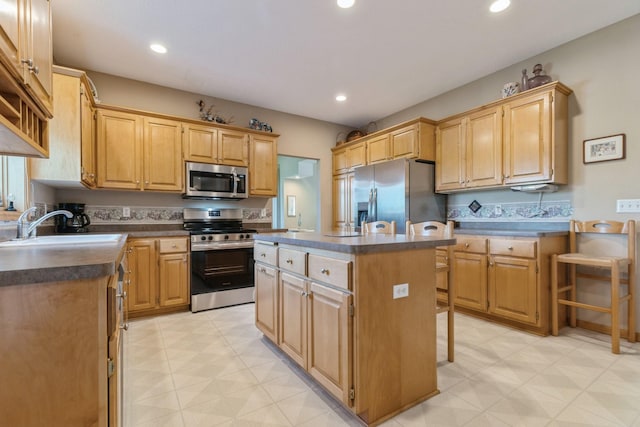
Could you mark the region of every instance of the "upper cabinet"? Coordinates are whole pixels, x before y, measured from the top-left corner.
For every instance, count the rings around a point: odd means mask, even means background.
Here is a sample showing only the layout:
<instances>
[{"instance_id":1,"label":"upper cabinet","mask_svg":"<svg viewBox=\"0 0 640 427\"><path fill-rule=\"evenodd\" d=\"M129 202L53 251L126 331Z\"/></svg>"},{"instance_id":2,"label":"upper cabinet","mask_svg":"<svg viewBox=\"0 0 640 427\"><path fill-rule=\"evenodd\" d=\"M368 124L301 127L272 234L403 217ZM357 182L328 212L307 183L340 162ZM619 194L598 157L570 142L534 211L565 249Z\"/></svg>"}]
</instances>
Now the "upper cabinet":
<instances>
[{"instance_id":1,"label":"upper cabinet","mask_svg":"<svg viewBox=\"0 0 640 427\"><path fill-rule=\"evenodd\" d=\"M333 174L339 174L352 171L354 167L362 166L367 164L366 153L366 146L364 141L338 149L334 149L333 154Z\"/></svg>"},{"instance_id":2,"label":"upper cabinet","mask_svg":"<svg viewBox=\"0 0 640 427\"><path fill-rule=\"evenodd\" d=\"M453 117L440 122L436 131L436 192L450 192L480 188L492 188L504 186L538 183L549 183L566 184L568 177L567 97L572 91L560 83L554 82Z\"/></svg>"},{"instance_id":3,"label":"upper cabinet","mask_svg":"<svg viewBox=\"0 0 640 427\"><path fill-rule=\"evenodd\" d=\"M52 117L52 59L50 2L46 0L4 0L0 15L0 154L4 154L34 157L48 157L48 119Z\"/></svg>"},{"instance_id":4,"label":"upper cabinet","mask_svg":"<svg viewBox=\"0 0 640 427\"><path fill-rule=\"evenodd\" d=\"M277 196L277 189L278 185L277 176L277 137L274 137L265 135L251 134L249 138L250 153L249 160L249 196L262 196L273 197Z\"/></svg>"},{"instance_id":5,"label":"upper cabinet","mask_svg":"<svg viewBox=\"0 0 640 427\"><path fill-rule=\"evenodd\" d=\"M57 115L49 121L49 159L30 158L30 177L34 180L67 185L82 185L93 189L96 185L95 156L95 125L92 95L84 72L67 68L55 66L53 77L53 87L56 94L53 105Z\"/></svg>"},{"instance_id":6,"label":"upper cabinet","mask_svg":"<svg viewBox=\"0 0 640 427\"><path fill-rule=\"evenodd\" d=\"M218 163L233 166L248 166L249 156L249 134L245 132L226 129L222 128L218 130L219 144L219 150Z\"/></svg>"}]
</instances>

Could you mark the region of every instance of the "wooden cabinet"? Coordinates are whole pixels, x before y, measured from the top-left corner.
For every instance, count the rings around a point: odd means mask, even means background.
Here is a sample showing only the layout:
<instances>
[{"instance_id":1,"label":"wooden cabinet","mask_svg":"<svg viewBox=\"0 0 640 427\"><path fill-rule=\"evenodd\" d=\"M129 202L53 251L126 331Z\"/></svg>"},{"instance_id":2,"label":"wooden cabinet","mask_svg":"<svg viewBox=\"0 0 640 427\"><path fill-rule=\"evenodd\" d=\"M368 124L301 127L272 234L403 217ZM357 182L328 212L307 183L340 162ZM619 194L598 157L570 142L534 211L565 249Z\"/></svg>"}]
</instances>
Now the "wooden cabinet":
<instances>
[{"instance_id":1,"label":"wooden cabinet","mask_svg":"<svg viewBox=\"0 0 640 427\"><path fill-rule=\"evenodd\" d=\"M184 159L188 161L204 163L218 163L218 132L217 128L210 126L187 123L183 125L184 138Z\"/></svg>"},{"instance_id":2,"label":"wooden cabinet","mask_svg":"<svg viewBox=\"0 0 640 427\"><path fill-rule=\"evenodd\" d=\"M355 168L367 164L366 153L366 146L364 141L359 143L349 145L349 146L333 150L333 174L339 174L349 172Z\"/></svg>"},{"instance_id":3,"label":"wooden cabinet","mask_svg":"<svg viewBox=\"0 0 640 427\"><path fill-rule=\"evenodd\" d=\"M128 240L130 280L128 292L128 311L133 317L179 310L187 308L190 302L189 286L190 268L187 237L168 237L166 238L132 238Z\"/></svg>"},{"instance_id":4,"label":"wooden cabinet","mask_svg":"<svg viewBox=\"0 0 640 427\"><path fill-rule=\"evenodd\" d=\"M181 192L183 187L182 137L181 122L100 108L97 115L97 186L101 188Z\"/></svg>"},{"instance_id":5,"label":"wooden cabinet","mask_svg":"<svg viewBox=\"0 0 640 427\"><path fill-rule=\"evenodd\" d=\"M278 185L277 170L278 166L277 161L277 138L265 135L249 134L249 141L250 150L249 161L249 196L262 196L273 197L277 196Z\"/></svg>"},{"instance_id":6,"label":"wooden cabinet","mask_svg":"<svg viewBox=\"0 0 640 427\"><path fill-rule=\"evenodd\" d=\"M62 67L54 67L53 86L56 94L53 106L56 111L56 116L49 121L49 159L29 159L31 179L38 181L69 185L80 183L89 188L95 188L96 184L95 161L95 125L92 95L88 88L88 81L84 72Z\"/></svg>"},{"instance_id":7,"label":"wooden cabinet","mask_svg":"<svg viewBox=\"0 0 640 427\"><path fill-rule=\"evenodd\" d=\"M462 311L515 327L544 335L549 334L549 277L550 271L549 260L552 253L565 253L567 244L567 235L530 237L484 236L470 236L458 233L456 236L457 242L453 252L452 266L455 283L455 306Z\"/></svg>"},{"instance_id":8,"label":"wooden cabinet","mask_svg":"<svg viewBox=\"0 0 640 427\"><path fill-rule=\"evenodd\" d=\"M249 156L249 138L248 133L226 129L218 129L218 154L218 162L221 164L236 166L248 166Z\"/></svg>"},{"instance_id":9,"label":"wooden cabinet","mask_svg":"<svg viewBox=\"0 0 640 427\"><path fill-rule=\"evenodd\" d=\"M307 297L308 292L306 280L285 272L281 272L279 280L279 293L280 297L279 306L279 334L280 340L279 345L282 350L288 355L299 365L305 369L307 368Z\"/></svg>"},{"instance_id":10,"label":"wooden cabinet","mask_svg":"<svg viewBox=\"0 0 640 427\"><path fill-rule=\"evenodd\" d=\"M354 172L333 176L333 228L348 230L353 229L356 223L355 214L352 207Z\"/></svg>"},{"instance_id":11,"label":"wooden cabinet","mask_svg":"<svg viewBox=\"0 0 640 427\"><path fill-rule=\"evenodd\" d=\"M373 164L390 160L389 139L389 134L384 134L369 138L368 138L366 142L367 164Z\"/></svg>"},{"instance_id":12,"label":"wooden cabinet","mask_svg":"<svg viewBox=\"0 0 640 427\"><path fill-rule=\"evenodd\" d=\"M52 71L51 12L49 0L10 0L3 3L0 13L0 134L0 154L47 158L48 154L48 119L52 117Z\"/></svg>"},{"instance_id":13,"label":"wooden cabinet","mask_svg":"<svg viewBox=\"0 0 640 427\"><path fill-rule=\"evenodd\" d=\"M536 183L553 183L566 184L568 180L567 96L572 92L561 83L555 82L441 121L436 131L436 191L445 192Z\"/></svg>"},{"instance_id":14,"label":"wooden cabinet","mask_svg":"<svg viewBox=\"0 0 640 427\"><path fill-rule=\"evenodd\" d=\"M276 268L277 262L277 247L272 245L260 244L256 243L254 251L255 265L255 318L256 325L261 332L274 343L279 343L278 326L278 309L279 305L278 300L278 272Z\"/></svg>"},{"instance_id":15,"label":"wooden cabinet","mask_svg":"<svg viewBox=\"0 0 640 427\"><path fill-rule=\"evenodd\" d=\"M467 189L500 185L502 181L502 109L495 108L478 111L467 116L443 123L438 128L436 132L436 190L440 191L460 189Z\"/></svg>"}]
</instances>

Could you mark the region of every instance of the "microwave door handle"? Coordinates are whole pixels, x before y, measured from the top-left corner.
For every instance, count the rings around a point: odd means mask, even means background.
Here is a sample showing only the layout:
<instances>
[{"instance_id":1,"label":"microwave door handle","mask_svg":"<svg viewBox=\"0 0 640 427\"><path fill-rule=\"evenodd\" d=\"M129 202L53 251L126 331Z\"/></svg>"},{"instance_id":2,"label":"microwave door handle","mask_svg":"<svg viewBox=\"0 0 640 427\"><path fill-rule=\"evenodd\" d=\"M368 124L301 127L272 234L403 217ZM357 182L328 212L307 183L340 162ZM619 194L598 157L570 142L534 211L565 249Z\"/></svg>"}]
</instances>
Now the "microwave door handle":
<instances>
[{"instance_id":1,"label":"microwave door handle","mask_svg":"<svg viewBox=\"0 0 640 427\"><path fill-rule=\"evenodd\" d=\"M234 195L237 194L238 190L239 180L236 170L234 169L232 173L233 173L233 182L234 180L233 189L233 193Z\"/></svg>"}]
</instances>

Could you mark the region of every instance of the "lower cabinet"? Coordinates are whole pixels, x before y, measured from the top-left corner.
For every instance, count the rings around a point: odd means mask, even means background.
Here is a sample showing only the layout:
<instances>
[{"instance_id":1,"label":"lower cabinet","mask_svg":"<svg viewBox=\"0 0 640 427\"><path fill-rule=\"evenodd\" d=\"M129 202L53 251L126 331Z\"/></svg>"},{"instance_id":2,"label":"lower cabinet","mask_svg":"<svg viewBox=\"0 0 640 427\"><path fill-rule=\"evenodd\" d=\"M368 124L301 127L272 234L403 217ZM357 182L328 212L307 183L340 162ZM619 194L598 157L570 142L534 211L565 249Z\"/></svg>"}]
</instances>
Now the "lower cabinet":
<instances>
[{"instance_id":1,"label":"lower cabinet","mask_svg":"<svg viewBox=\"0 0 640 427\"><path fill-rule=\"evenodd\" d=\"M554 253L566 253L567 241L566 236L543 236L534 238L490 236L467 236L458 234L450 268L454 271L453 275L455 282L455 306L463 311L544 335L549 333L550 256Z\"/></svg>"},{"instance_id":2,"label":"lower cabinet","mask_svg":"<svg viewBox=\"0 0 640 427\"><path fill-rule=\"evenodd\" d=\"M189 262L188 237L168 237L166 238L129 238L128 243L128 258L130 277L128 292L128 310L131 317L136 317L188 308L190 300L189 295Z\"/></svg>"},{"instance_id":3,"label":"lower cabinet","mask_svg":"<svg viewBox=\"0 0 640 427\"><path fill-rule=\"evenodd\" d=\"M256 243L254 251L256 262L256 326L285 353L327 390L347 406L353 406L353 400L350 393L352 389L352 314L350 310L353 297L347 286L341 290L342 284L350 284L351 262L323 256L316 256L303 251ZM311 268L324 272L325 278L324 283L314 278Z\"/></svg>"}]
</instances>

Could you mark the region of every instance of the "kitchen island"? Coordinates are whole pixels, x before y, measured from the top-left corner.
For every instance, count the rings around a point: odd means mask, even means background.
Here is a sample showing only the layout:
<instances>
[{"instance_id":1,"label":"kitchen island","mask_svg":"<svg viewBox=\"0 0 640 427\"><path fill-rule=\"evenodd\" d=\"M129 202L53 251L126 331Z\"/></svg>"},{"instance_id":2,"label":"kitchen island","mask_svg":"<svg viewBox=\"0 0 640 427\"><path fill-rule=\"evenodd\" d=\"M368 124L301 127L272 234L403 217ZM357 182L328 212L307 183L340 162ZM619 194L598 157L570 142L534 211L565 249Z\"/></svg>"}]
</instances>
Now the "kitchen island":
<instances>
[{"instance_id":1,"label":"kitchen island","mask_svg":"<svg viewBox=\"0 0 640 427\"><path fill-rule=\"evenodd\" d=\"M255 238L256 325L266 336L322 386L367 425L376 425L404 410L438 393L436 368L435 247L455 244L455 239L441 239L433 237L371 234L365 235L297 233L257 234Z\"/></svg>"}]
</instances>

